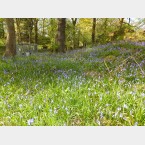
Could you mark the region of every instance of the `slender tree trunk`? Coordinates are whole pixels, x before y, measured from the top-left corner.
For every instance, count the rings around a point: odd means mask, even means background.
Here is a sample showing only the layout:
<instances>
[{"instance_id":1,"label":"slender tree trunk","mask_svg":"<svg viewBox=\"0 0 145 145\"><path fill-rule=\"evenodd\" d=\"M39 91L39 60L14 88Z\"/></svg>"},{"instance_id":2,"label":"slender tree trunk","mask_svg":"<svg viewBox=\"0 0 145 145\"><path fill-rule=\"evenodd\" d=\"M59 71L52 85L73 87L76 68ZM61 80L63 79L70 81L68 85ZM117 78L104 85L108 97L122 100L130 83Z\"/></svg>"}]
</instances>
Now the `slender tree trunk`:
<instances>
[{"instance_id":1,"label":"slender tree trunk","mask_svg":"<svg viewBox=\"0 0 145 145\"><path fill-rule=\"evenodd\" d=\"M29 43L32 43L32 36L33 24L33 19L32 18L28 18L28 22L29 34Z\"/></svg>"},{"instance_id":2,"label":"slender tree trunk","mask_svg":"<svg viewBox=\"0 0 145 145\"><path fill-rule=\"evenodd\" d=\"M38 19L36 17L34 21L34 25L35 37L35 44L39 43L38 42Z\"/></svg>"},{"instance_id":3,"label":"slender tree trunk","mask_svg":"<svg viewBox=\"0 0 145 145\"><path fill-rule=\"evenodd\" d=\"M16 26L17 30L17 35L18 39L17 40L19 44L21 42L21 38L20 25L20 18L16 18L16 24L17 28Z\"/></svg>"},{"instance_id":4,"label":"slender tree trunk","mask_svg":"<svg viewBox=\"0 0 145 145\"><path fill-rule=\"evenodd\" d=\"M6 18L5 21L6 19L7 33L6 48L6 50L4 54L5 57L14 56L16 55L16 38L15 34L14 19L12 18Z\"/></svg>"},{"instance_id":5,"label":"slender tree trunk","mask_svg":"<svg viewBox=\"0 0 145 145\"><path fill-rule=\"evenodd\" d=\"M80 31L79 29L78 34L77 45L79 49L80 37Z\"/></svg>"},{"instance_id":6,"label":"slender tree trunk","mask_svg":"<svg viewBox=\"0 0 145 145\"><path fill-rule=\"evenodd\" d=\"M124 23L124 18L121 18L120 21L120 29L122 29L123 21Z\"/></svg>"},{"instance_id":7,"label":"slender tree trunk","mask_svg":"<svg viewBox=\"0 0 145 145\"><path fill-rule=\"evenodd\" d=\"M45 35L45 28L44 30L45 26L45 18L43 18L43 24L42 29L43 27L42 32L43 38Z\"/></svg>"},{"instance_id":8,"label":"slender tree trunk","mask_svg":"<svg viewBox=\"0 0 145 145\"><path fill-rule=\"evenodd\" d=\"M104 27L104 32L106 38L107 30L107 24L108 18L105 18Z\"/></svg>"},{"instance_id":9,"label":"slender tree trunk","mask_svg":"<svg viewBox=\"0 0 145 145\"><path fill-rule=\"evenodd\" d=\"M124 35L124 31L123 26L124 18L121 18L120 21L120 27L118 32L120 33L118 34L123 36Z\"/></svg>"},{"instance_id":10,"label":"slender tree trunk","mask_svg":"<svg viewBox=\"0 0 145 145\"><path fill-rule=\"evenodd\" d=\"M129 18L129 23L130 25L131 18Z\"/></svg>"},{"instance_id":11,"label":"slender tree trunk","mask_svg":"<svg viewBox=\"0 0 145 145\"><path fill-rule=\"evenodd\" d=\"M119 36L123 36L124 35L124 31L123 26L124 18L119 18L119 27L117 31L115 31L113 36L111 40L113 41Z\"/></svg>"},{"instance_id":12,"label":"slender tree trunk","mask_svg":"<svg viewBox=\"0 0 145 145\"><path fill-rule=\"evenodd\" d=\"M58 18L58 26L57 39L58 48L57 51L60 52L65 52L65 32L66 22L66 18Z\"/></svg>"},{"instance_id":13,"label":"slender tree trunk","mask_svg":"<svg viewBox=\"0 0 145 145\"><path fill-rule=\"evenodd\" d=\"M26 42L31 43L32 43L32 37L33 23L33 18L27 18L26 21L26 30L25 30L27 35L26 40Z\"/></svg>"},{"instance_id":14,"label":"slender tree trunk","mask_svg":"<svg viewBox=\"0 0 145 145\"><path fill-rule=\"evenodd\" d=\"M75 30L76 32L76 28L75 25L76 27L77 18L72 18L73 28L73 46L74 50L76 47L76 33Z\"/></svg>"},{"instance_id":15,"label":"slender tree trunk","mask_svg":"<svg viewBox=\"0 0 145 145\"><path fill-rule=\"evenodd\" d=\"M31 41L32 39L31 40L32 36L32 32L33 31L29 30L29 43L33 42Z\"/></svg>"},{"instance_id":16,"label":"slender tree trunk","mask_svg":"<svg viewBox=\"0 0 145 145\"><path fill-rule=\"evenodd\" d=\"M95 37L96 25L96 18L93 18L93 22L92 31L92 45L96 44L95 43Z\"/></svg>"}]
</instances>

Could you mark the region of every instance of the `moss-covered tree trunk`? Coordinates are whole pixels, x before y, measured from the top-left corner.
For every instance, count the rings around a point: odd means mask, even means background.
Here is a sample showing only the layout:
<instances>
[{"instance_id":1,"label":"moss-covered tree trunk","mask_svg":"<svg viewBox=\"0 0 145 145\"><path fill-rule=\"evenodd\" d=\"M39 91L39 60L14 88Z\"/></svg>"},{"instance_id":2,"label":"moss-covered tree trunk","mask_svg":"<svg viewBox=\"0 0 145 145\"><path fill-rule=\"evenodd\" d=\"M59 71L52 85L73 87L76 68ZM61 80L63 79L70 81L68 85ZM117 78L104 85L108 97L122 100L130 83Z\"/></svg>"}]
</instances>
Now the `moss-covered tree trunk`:
<instances>
[{"instance_id":1,"label":"moss-covered tree trunk","mask_svg":"<svg viewBox=\"0 0 145 145\"><path fill-rule=\"evenodd\" d=\"M6 21L7 31L7 35L6 46L6 50L4 54L5 57L14 56L16 55L16 37L15 33L14 20L13 18L6 18L5 21Z\"/></svg>"},{"instance_id":2,"label":"moss-covered tree trunk","mask_svg":"<svg viewBox=\"0 0 145 145\"><path fill-rule=\"evenodd\" d=\"M60 52L65 52L65 34L66 22L66 18L58 18L58 24L57 39L57 44L58 46L57 51Z\"/></svg>"}]
</instances>

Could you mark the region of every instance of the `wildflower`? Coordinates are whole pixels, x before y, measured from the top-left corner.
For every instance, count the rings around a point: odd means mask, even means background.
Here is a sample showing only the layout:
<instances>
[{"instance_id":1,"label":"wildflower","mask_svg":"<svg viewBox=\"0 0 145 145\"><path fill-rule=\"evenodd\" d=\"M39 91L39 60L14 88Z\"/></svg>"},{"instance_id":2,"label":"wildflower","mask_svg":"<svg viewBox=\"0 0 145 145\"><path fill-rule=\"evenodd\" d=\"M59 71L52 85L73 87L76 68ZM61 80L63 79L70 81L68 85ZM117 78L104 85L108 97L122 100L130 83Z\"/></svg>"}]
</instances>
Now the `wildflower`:
<instances>
[{"instance_id":1,"label":"wildflower","mask_svg":"<svg viewBox=\"0 0 145 145\"><path fill-rule=\"evenodd\" d=\"M103 113L101 111L100 116L100 118L103 118Z\"/></svg>"},{"instance_id":2,"label":"wildflower","mask_svg":"<svg viewBox=\"0 0 145 145\"><path fill-rule=\"evenodd\" d=\"M4 74L8 74L8 71L4 69L3 73L4 71Z\"/></svg>"},{"instance_id":3,"label":"wildflower","mask_svg":"<svg viewBox=\"0 0 145 145\"><path fill-rule=\"evenodd\" d=\"M95 103L95 107L99 104Z\"/></svg>"},{"instance_id":4,"label":"wildflower","mask_svg":"<svg viewBox=\"0 0 145 145\"><path fill-rule=\"evenodd\" d=\"M69 108L65 107L65 110L68 111L68 109Z\"/></svg>"},{"instance_id":5,"label":"wildflower","mask_svg":"<svg viewBox=\"0 0 145 145\"><path fill-rule=\"evenodd\" d=\"M121 114L120 112L120 118L124 117L123 116L122 112Z\"/></svg>"},{"instance_id":6,"label":"wildflower","mask_svg":"<svg viewBox=\"0 0 145 145\"><path fill-rule=\"evenodd\" d=\"M117 98L120 99L120 92L117 92Z\"/></svg>"},{"instance_id":7,"label":"wildflower","mask_svg":"<svg viewBox=\"0 0 145 145\"><path fill-rule=\"evenodd\" d=\"M11 79L12 83L14 81L14 77L12 77Z\"/></svg>"},{"instance_id":8,"label":"wildflower","mask_svg":"<svg viewBox=\"0 0 145 145\"><path fill-rule=\"evenodd\" d=\"M57 114L58 112L56 108L54 110L54 114Z\"/></svg>"},{"instance_id":9,"label":"wildflower","mask_svg":"<svg viewBox=\"0 0 145 145\"><path fill-rule=\"evenodd\" d=\"M21 104L19 104L19 106L21 109L23 105Z\"/></svg>"},{"instance_id":10,"label":"wildflower","mask_svg":"<svg viewBox=\"0 0 145 145\"><path fill-rule=\"evenodd\" d=\"M38 85L37 83L35 86L35 90L38 86Z\"/></svg>"},{"instance_id":11,"label":"wildflower","mask_svg":"<svg viewBox=\"0 0 145 145\"><path fill-rule=\"evenodd\" d=\"M41 105L39 105L38 108L41 109Z\"/></svg>"},{"instance_id":12,"label":"wildflower","mask_svg":"<svg viewBox=\"0 0 145 145\"><path fill-rule=\"evenodd\" d=\"M102 97L99 98L101 102L102 98Z\"/></svg>"},{"instance_id":13,"label":"wildflower","mask_svg":"<svg viewBox=\"0 0 145 145\"><path fill-rule=\"evenodd\" d=\"M131 91L130 90L129 94L133 95L137 94L135 92Z\"/></svg>"},{"instance_id":14,"label":"wildflower","mask_svg":"<svg viewBox=\"0 0 145 145\"><path fill-rule=\"evenodd\" d=\"M118 107L117 110L120 111L121 109L121 107Z\"/></svg>"},{"instance_id":15,"label":"wildflower","mask_svg":"<svg viewBox=\"0 0 145 145\"><path fill-rule=\"evenodd\" d=\"M129 107L125 104L122 106L127 109Z\"/></svg>"},{"instance_id":16,"label":"wildflower","mask_svg":"<svg viewBox=\"0 0 145 145\"><path fill-rule=\"evenodd\" d=\"M138 126L138 122L135 122L134 126Z\"/></svg>"},{"instance_id":17,"label":"wildflower","mask_svg":"<svg viewBox=\"0 0 145 145\"><path fill-rule=\"evenodd\" d=\"M28 125L32 125L32 124L34 121L33 117L32 119L30 119L27 121Z\"/></svg>"},{"instance_id":18,"label":"wildflower","mask_svg":"<svg viewBox=\"0 0 145 145\"><path fill-rule=\"evenodd\" d=\"M145 93L141 93L141 96L144 97L145 97Z\"/></svg>"},{"instance_id":19,"label":"wildflower","mask_svg":"<svg viewBox=\"0 0 145 145\"><path fill-rule=\"evenodd\" d=\"M107 108L110 104L106 104Z\"/></svg>"},{"instance_id":20,"label":"wildflower","mask_svg":"<svg viewBox=\"0 0 145 145\"><path fill-rule=\"evenodd\" d=\"M127 121L127 118L125 117L122 118L126 121Z\"/></svg>"},{"instance_id":21,"label":"wildflower","mask_svg":"<svg viewBox=\"0 0 145 145\"><path fill-rule=\"evenodd\" d=\"M88 96L91 96L91 93L89 91Z\"/></svg>"},{"instance_id":22,"label":"wildflower","mask_svg":"<svg viewBox=\"0 0 145 145\"><path fill-rule=\"evenodd\" d=\"M132 115L133 111L132 113L132 109L130 112L130 115Z\"/></svg>"},{"instance_id":23,"label":"wildflower","mask_svg":"<svg viewBox=\"0 0 145 145\"><path fill-rule=\"evenodd\" d=\"M99 120L96 120L96 124L97 122L100 127L100 123L101 124Z\"/></svg>"}]
</instances>

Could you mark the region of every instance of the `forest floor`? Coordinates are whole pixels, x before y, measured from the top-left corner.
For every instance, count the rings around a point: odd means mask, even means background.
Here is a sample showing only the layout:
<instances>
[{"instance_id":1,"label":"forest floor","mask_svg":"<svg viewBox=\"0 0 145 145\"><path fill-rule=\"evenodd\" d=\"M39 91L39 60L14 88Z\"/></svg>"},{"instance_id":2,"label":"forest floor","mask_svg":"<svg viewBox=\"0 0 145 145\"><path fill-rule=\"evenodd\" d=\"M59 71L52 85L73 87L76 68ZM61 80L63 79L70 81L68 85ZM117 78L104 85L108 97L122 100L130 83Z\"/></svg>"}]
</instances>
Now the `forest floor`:
<instances>
[{"instance_id":1,"label":"forest floor","mask_svg":"<svg viewBox=\"0 0 145 145\"><path fill-rule=\"evenodd\" d=\"M115 43L113 44L108 44L95 47L71 51L64 54L44 53L39 53L36 55L17 57L13 59L8 59L6 60L0 59L0 126L25 126L29 125L38 126L65 126L63 125L72 126L122 126L145 125L145 47L139 44L125 43Z\"/></svg>"}]
</instances>

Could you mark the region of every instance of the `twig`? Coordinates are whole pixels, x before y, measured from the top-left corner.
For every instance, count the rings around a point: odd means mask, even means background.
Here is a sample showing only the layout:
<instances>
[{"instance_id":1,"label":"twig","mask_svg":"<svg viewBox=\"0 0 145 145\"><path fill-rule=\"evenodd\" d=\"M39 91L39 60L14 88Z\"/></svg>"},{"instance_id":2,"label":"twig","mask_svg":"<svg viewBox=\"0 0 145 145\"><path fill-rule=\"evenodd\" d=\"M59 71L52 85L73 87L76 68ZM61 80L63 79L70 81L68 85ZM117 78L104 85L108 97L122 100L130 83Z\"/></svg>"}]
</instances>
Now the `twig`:
<instances>
[{"instance_id":1,"label":"twig","mask_svg":"<svg viewBox=\"0 0 145 145\"><path fill-rule=\"evenodd\" d=\"M143 75L145 75L145 73L142 69L139 64L133 56L131 58L133 59L140 69Z\"/></svg>"},{"instance_id":2,"label":"twig","mask_svg":"<svg viewBox=\"0 0 145 145\"><path fill-rule=\"evenodd\" d=\"M111 77L111 73L108 66L107 65L107 64L104 59L104 63Z\"/></svg>"}]
</instances>

